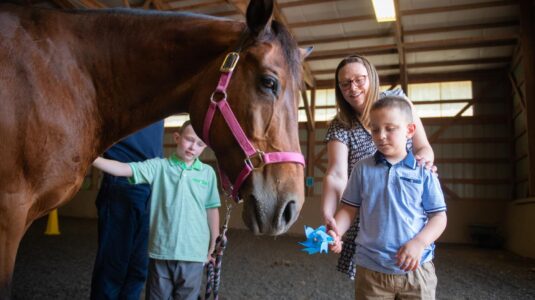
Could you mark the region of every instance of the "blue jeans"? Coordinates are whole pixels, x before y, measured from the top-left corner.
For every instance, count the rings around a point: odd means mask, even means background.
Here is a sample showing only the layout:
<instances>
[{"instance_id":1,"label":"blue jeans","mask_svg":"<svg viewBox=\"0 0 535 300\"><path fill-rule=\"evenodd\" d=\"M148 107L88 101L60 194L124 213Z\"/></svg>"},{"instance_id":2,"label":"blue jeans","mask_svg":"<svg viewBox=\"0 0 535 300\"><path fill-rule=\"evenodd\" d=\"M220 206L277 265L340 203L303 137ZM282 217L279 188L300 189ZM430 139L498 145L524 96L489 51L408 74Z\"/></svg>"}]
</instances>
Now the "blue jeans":
<instances>
[{"instance_id":1,"label":"blue jeans","mask_svg":"<svg viewBox=\"0 0 535 300\"><path fill-rule=\"evenodd\" d=\"M147 275L148 259L148 247L150 196L150 185L130 185L125 178L121 178L105 175L99 192L96 201L98 213L98 249L92 276L91 291L91 299L134 299L139 300Z\"/></svg>"}]
</instances>

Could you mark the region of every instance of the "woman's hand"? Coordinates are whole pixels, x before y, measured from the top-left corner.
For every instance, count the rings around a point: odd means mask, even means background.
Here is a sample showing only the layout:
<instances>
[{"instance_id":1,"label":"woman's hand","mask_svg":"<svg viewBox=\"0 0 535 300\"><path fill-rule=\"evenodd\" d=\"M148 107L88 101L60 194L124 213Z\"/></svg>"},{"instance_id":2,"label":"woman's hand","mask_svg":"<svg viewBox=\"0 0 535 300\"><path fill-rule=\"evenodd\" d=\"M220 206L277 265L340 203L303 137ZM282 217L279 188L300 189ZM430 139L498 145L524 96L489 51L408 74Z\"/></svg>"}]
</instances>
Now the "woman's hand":
<instances>
[{"instance_id":1,"label":"woman's hand","mask_svg":"<svg viewBox=\"0 0 535 300\"><path fill-rule=\"evenodd\" d=\"M437 172L437 166L433 164L433 161L421 155L415 155L415 159L417 160L417 164L420 166L423 166L428 170L435 173Z\"/></svg>"},{"instance_id":2,"label":"woman's hand","mask_svg":"<svg viewBox=\"0 0 535 300\"><path fill-rule=\"evenodd\" d=\"M334 252L335 253L340 253L342 249L342 243L341 237L338 232L338 228L337 227L336 222L333 218L331 223L327 225L327 233L334 239L334 243L330 244L329 246L330 250Z\"/></svg>"}]
</instances>

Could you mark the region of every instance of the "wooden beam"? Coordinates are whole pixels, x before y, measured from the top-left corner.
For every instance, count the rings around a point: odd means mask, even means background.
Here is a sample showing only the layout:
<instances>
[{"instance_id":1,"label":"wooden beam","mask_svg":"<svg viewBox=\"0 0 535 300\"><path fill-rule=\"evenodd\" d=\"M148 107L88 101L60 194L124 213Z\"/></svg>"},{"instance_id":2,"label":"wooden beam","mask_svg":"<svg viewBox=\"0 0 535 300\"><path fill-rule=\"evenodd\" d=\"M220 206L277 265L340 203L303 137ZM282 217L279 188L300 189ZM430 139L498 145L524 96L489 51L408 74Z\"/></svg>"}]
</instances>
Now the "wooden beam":
<instances>
[{"instance_id":1,"label":"wooden beam","mask_svg":"<svg viewBox=\"0 0 535 300\"><path fill-rule=\"evenodd\" d=\"M465 111L473 105L474 101L470 101L472 102L467 103L455 116L449 123L444 125L432 134L429 139L428 139L430 143L432 143L448 128L455 123L456 119L460 118Z\"/></svg>"},{"instance_id":2,"label":"wooden beam","mask_svg":"<svg viewBox=\"0 0 535 300\"><path fill-rule=\"evenodd\" d=\"M431 41L421 41L404 43L404 47L407 52L412 52L435 51L459 49L502 46L507 45L516 45L518 39L516 35L506 34L497 35L461 38L435 40Z\"/></svg>"},{"instance_id":3,"label":"wooden beam","mask_svg":"<svg viewBox=\"0 0 535 300\"><path fill-rule=\"evenodd\" d=\"M520 0L520 38L522 54L522 66L524 73L526 109L526 124L528 141L529 165L528 169L529 171L529 196L535 196L535 67L535 50L534 9L533 0Z\"/></svg>"},{"instance_id":4,"label":"wooden beam","mask_svg":"<svg viewBox=\"0 0 535 300\"><path fill-rule=\"evenodd\" d=\"M511 138L507 137L503 137L499 138L500 137L486 138L469 138L463 137L465 138L441 138L434 141L433 144L507 144L511 142Z\"/></svg>"},{"instance_id":5,"label":"wooden beam","mask_svg":"<svg viewBox=\"0 0 535 300\"><path fill-rule=\"evenodd\" d=\"M307 127L307 163L306 174L307 178L314 178L315 174L315 148L316 140L315 121L314 117L315 117L314 111L315 103L315 99L316 89L312 87L311 94L311 99L308 108L306 104L305 105L307 112L307 124L310 123ZM312 196L314 191L313 185L312 187L306 187L306 192L308 196ZM306 95L306 90L302 92L303 94L303 101L308 102L308 98Z\"/></svg>"},{"instance_id":6,"label":"wooden beam","mask_svg":"<svg viewBox=\"0 0 535 300\"><path fill-rule=\"evenodd\" d=\"M445 184L441 183L441 187L445 194L454 200L460 200L460 196L448 187Z\"/></svg>"},{"instance_id":7,"label":"wooden beam","mask_svg":"<svg viewBox=\"0 0 535 300\"><path fill-rule=\"evenodd\" d=\"M459 184L481 185L501 185L510 184L510 180L507 178L491 178L487 179L467 178L448 178L440 177L440 183Z\"/></svg>"},{"instance_id":8,"label":"wooden beam","mask_svg":"<svg viewBox=\"0 0 535 300\"><path fill-rule=\"evenodd\" d=\"M345 49L328 50L313 52L307 59L307 61L311 61L329 59L341 59L346 56L350 53L358 53L362 55L370 55L391 54L396 53L396 49L397 49L395 44L387 44L383 45L371 46Z\"/></svg>"},{"instance_id":9,"label":"wooden beam","mask_svg":"<svg viewBox=\"0 0 535 300\"><path fill-rule=\"evenodd\" d=\"M489 124L498 125L507 124L507 114L501 114L499 115L481 115L469 117L463 117L459 119L455 120L454 126L473 125L485 125ZM449 123L453 117L435 117L431 118L422 118L422 122L425 127L432 126L440 126ZM316 129L324 129L328 128L329 121L316 121L315 126ZM299 125L299 129L306 130L306 124L300 121Z\"/></svg>"},{"instance_id":10,"label":"wooden beam","mask_svg":"<svg viewBox=\"0 0 535 300\"><path fill-rule=\"evenodd\" d=\"M439 164L487 164L491 165L500 164L510 164L511 162L510 158L439 158L435 159L434 163Z\"/></svg>"},{"instance_id":11,"label":"wooden beam","mask_svg":"<svg viewBox=\"0 0 535 300\"><path fill-rule=\"evenodd\" d=\"M365 34L355 35L340 37L329 37L317 39L299 41L300 46L301 45L314 45L326 43L333 43L349 41L355 42L356 41L369 39L386 38L391 37L391 33L389 32L384 32L386 33L376 34Z\"/></svg>"},{"instance_id":12,"label":"wooden beam","mask_svg":"<svg viewBox=\"0 0 535 300\"><path fill-rule=\"evenodd\" d=\"M471 71L450 72L434 73L427 73L411 74L410 83L421 83L436 82L451 81L485 79L493 78L504 72L504 68L496 68L494 69L490 69ZM398 76L386 75L380 77L380 82L382 85L393 84L397 84ZM334 88L334 79L328 79L326 80L316 80L317 88Z\"/></svg>"},{"instance_id":13,"label":"wooden beam","mask_svg":"<svg viewBox=\"0 0 535 300\"><path fill-rule=\"evenodd\" d=\"M409 30L403 29L404 36L409 36L425 34L443 33L447 32L462 31L480 29L489 29L494 28L518 26L518 20L509 20L507 21L495 22L472 24L468 24L452 26L446 26ZM390 32L382 32L384 33L364 34L360 34L348 36L318 38L320 39L303 40L299 41L299 45L314 45L326 43L333 43L351 41L352 42L369 39L374 39L387 38L392 36Z\"/></svg>"},{"instance_id":14,"label":"wooden beam","mask_svg":"<svg viewBox=\"0 0 535 300\"><path fill-rule=\"evenodd\" d=\"M480 23L449 26L445 26L428 28L408 30L404 30L405 36L440 33L471 30L486 29L506 27L515 27L519 25L518 21L515 18L514 20L510 20L498 22Z\"/></svg>"},{"instance_id":15,"label":"wooden beam","mask_svg":"<svg viewBox=\"0 0 535 300\"><path fill-rule=\"evenodd\" d=\"M515 45L517 42L517 38L513 35L494 35L492 36L487 36L449 39L443 40L408 42L403 43L404 50L408 53L430 51L439 51L459 49L477 48L486 47L492 47L508 45ZM397 44L385 44L381 45L344 49L328 50L315 52L306 59L310 61L329 59L340 59L344 57L349 53L357 53L370 56L374 55L389 54L396 53L397 48Z\"/></svg>"},{"instance_id":16,"label":"wooden beam","mask_svg":"<svg viewBox=\"0 0 535 300\"><path fill-rule=\"evenodd\" d=\"M415 9L403 11L400 13L404 16L437 13L451 12L465 10L474 10L486 8L498 7L505 6L518 5L518 1L504 0L494 1L465 4L437 7L432 7L419 9Z\"/></svg>"},{"instance_id":17,"label":"wooden beam","mask_svg":"<svg viewBox=\"0 0 535 300\"><path fill-rule=\"evenodd\" d=\"M512 87L515 93L519 98L522 109L525 110L526 108L526 101L523 94L518 85L512 73L508 73L508 77Z\"/></svg>"},{"instance_id":18,"label":"wooden beam","mask_svg":"<svg viewBox=\"0 0 535 300\"><path fill-rule=\"evenodd\" d=\"M393 25L394 26L395 36L396 45L398 53L400 79L399 81L403 90L405 94L408 94L408 74L404 47L404 43L403 28L401 22L401 16L399 6L400 8L399 0L395 0L396 19Z\"/></svg>"},{"instance_id":19,"label":"wooden beam","mask_svg":"<svg viewBox=\"0 0 535 300\"><path fill-rule=\"evenodd\" d=\"M446 66L471 65L484 64L511 63L511 57L507 56L502 57L494 57L474 59L452 60L447 60L428 62L423 62L417 63L407 64L407 69L416 68L428 68ZM378 71L382 70L386 70L399 69L399 65L377 65L376 68ZM319 70L313 71L313 75L318 75L333 74L334 76L335 69L327 69L323 70Z\"/></svg>"},{"instance_id":20,"label":"wooden beam","mask_svg":"<svg viewBox=\"0 0 535 300\"><path fill-rule=\"evenodd\" d=\"M506 6L517 5L517 1L509 1L493 1L477 3L445 6L434 7L419 9L405 10L400 12L401 16L417 15L426 14L450 12L465 10L472 10L486 8ZM327 25L360 21L374 20L376 15L370 14L367 15L362 15L330 19L324 19L309 21L299 22L288 24L293 28L307 27Z\"/></svg>"},{"instance_id":21,"label":"wooden beam","mask_svg":"<svg viewBox=\"0 0 535 300\"><path fill-rule=\"evenodd\" d=\"M301 94L305 108L305 110L307 118L307 123L306 121L308 131L312 131L315 129L314 126L314 122L311 105L309 104L308 97L306 91L307 90L303 90L302 89Z\"/></svg>"}]
</instances>

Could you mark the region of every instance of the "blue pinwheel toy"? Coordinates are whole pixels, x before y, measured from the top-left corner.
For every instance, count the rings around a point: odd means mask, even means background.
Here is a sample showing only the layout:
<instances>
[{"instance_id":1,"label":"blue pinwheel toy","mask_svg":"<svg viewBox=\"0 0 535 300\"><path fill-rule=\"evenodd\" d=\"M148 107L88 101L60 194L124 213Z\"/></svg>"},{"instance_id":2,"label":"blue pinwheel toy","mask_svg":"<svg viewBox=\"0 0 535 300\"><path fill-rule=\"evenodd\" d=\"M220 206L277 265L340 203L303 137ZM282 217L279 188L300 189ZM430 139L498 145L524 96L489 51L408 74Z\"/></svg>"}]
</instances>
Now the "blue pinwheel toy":
<instances>
[{"instance_id":1,"label":"blue pinwheel toy","mask_svg":"<svg viewBox=\"0 0 535 300\"><path fill-rule=\"evenodd\" d=\"M307 240L303 242L298 243L306 247L301 250L308 253L309 255L317 253L328 253L328 245L334 243L334 239L326 233L326 227L322 225L316 229L305 225L305 232Z\"/></svg>"}]
</instances>

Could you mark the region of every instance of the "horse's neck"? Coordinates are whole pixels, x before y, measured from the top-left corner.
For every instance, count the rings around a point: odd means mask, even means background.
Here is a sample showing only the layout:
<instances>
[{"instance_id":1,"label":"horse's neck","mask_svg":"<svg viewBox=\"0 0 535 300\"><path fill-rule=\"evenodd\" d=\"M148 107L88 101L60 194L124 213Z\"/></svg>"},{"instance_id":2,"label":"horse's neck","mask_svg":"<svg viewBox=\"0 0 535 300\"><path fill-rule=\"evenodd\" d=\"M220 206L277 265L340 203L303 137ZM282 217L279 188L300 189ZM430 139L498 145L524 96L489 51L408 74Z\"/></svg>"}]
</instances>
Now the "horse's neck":
<instances>
[{"instance_id":1,"label":"horse's neck","mask_svg":"<svg viewBox=\"0 0 535 300\"><path fill-rule=\"evenodd\" d=\"M244 25L234 22L186 14L167 14L114 12L108 13L91 13L82 15L75 27L88 32L90 37L84 36L81 62L90 74L96 90L97 103L106 129L105 139L113 141L134 130L149 124L173 113L187 112L194 88L207 67L220 63L214 60L236 44Z\"/></svg>"}]
</instances>

